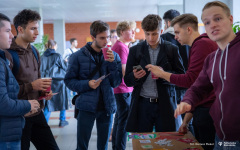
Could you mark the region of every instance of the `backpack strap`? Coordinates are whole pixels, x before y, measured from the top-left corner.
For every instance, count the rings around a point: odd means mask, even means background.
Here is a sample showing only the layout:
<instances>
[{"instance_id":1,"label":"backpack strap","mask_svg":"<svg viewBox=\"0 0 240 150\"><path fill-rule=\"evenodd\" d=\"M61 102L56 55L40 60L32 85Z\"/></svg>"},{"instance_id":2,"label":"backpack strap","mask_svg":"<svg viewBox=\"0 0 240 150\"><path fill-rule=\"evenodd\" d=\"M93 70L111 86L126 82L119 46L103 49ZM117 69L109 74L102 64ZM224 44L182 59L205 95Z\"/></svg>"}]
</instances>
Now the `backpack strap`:
<instances>
[{"instance_id":1,"label":"backpack strap","mask_svg":"<svg viewBox=\"0 0 240 150\"><path fill-rule=\"evenodd\" d=\"M13 66L12 71L14 76L16 77L17 73L18 74L20 66L20 61L19 56L17 52L17 51L9 49L8 52L11 54L13 62ZM31 45L32 51L38 63L39 63L37 52L37 51L35 47Z\"/></svg>"},{"instance_id":2,"label":"backpack strap","mask_svg":"<svg viewBox=\"0 0 240 150\"><path fill-rule=\"evenodd\" d=\"M72 49L70 48L69 48L73 55L73 53L74 53Z\"/></svg>"},{"instance_id":3,"label":"backpack strap","mask_svg":"<svg viewBox=\"0 0 240 150\"><path fill-rule=\"evenodd\" d=\"M37 52L37 51L33 45L31 45L32 50L35 57L38 63L39 63Z\"/></svg>"},{"instance_id":4,"label":"backpack strap","mask_svg":"<svg viewBox=\"0 0 240 150\"><path fill-rule=\"evenodd\" d=\"M8 50L8 51L11 55L12 56L13 64L12 72L15 77L16 77L16 76L18 73L20 66L20 62L18 54L15 50Z\"/></svg>"}]
</instances>

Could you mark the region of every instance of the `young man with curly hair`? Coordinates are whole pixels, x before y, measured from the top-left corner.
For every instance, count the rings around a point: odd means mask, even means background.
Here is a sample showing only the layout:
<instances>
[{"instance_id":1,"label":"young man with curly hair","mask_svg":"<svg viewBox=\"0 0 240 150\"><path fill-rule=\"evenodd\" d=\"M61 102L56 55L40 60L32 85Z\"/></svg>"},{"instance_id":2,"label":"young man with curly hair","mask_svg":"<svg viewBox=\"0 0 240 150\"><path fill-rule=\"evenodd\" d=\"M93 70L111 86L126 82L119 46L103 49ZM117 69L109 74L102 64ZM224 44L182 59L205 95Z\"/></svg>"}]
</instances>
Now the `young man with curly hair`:
<instances>
[{"instance_id":1,"label":"young man with curly hair","mask_svg":"<svg viewBox=\"0 0 240 150\"><path fill-rule=\"evenodd\" d=\"M10 66L18 82L20 89L18 96L19 99L39 99L40 94L49 95L46 99L47 100L51 99L50 93L46 92L47 88L51 85L51 81L48 79L41 79L40 66L40 56L38 52L35 47L31 46L31 43L35 41L39 33L38 30L39 25L38 22L41 18L39 14L35 11L28 9L24 9L17 14L14 18L14 25L17 31L17 35L15 39L13 39L9 52L6 56L10 61ZM21 142L21 150L29 150L31 141L37 149L50 149L57 150L59 149L54 138L49 126L47 123L42 111L43 106L43 101L39 101L40 105L40 109L35 113L30 113L25 117L26 123L24 128L22 137ZM15 52L16 55L11 55L11 51Z\"/></svg>"}]
</instances>

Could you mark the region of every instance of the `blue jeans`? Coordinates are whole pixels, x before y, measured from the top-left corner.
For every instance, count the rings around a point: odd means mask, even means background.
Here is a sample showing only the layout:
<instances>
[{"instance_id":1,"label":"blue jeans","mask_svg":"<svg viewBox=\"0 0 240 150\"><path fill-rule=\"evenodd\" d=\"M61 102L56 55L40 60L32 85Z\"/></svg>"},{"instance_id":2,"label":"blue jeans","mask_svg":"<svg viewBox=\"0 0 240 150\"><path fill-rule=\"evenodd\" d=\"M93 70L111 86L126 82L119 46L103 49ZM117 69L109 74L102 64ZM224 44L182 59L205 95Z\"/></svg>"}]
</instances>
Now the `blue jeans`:
<instances>
[{"instance_id":1,"label":"blue jeans","mask_svg":"<svg viewBox=\"0 0 240 150\"><path fill-rule=\"evenodd\" d=\"M115 117L113 129L112 138L112 149L115 150L125 150L126 148L127 133L125 129L126 128L127 118L129 113L131 100L131 93L121 93L119 94L115 94L116 101L117 105L117 111Z\"/></svg>"},{"instance_id":2,"label":"blue jeans","mask_svg":"<svg viewBox=\"0 0 240 150\"><path fill-rule=\"evenodd\" d=\"M45 117L47 122L48 122L51 114L51 110L50 112L48 108L47 106L47 104L44 109L44 115ZM60 113L60 121L64 121L66 118L66 110L61 110Z\"/></svg>"},{"instance_id":3,"label":"blue jeans","mask_svg":"<svg viewBox=\"0 0 240 150\"><path fill-rule=\"evenodd\" d=\"M3 150L21 150L21 140L17 141L9 142L0 142L0 149Z\"/></svg>"},{"instance_id":4,"label":"blue jeans","mask_svg":"<svg viewBox=\"0 0 240 150\"><path fill-rule=\"evenodd\" d=\"M111 114L107 114L107 112L105 111L97 111L96 113L84 111L80 110L77 119L77 150L87 150L88 148L89 141L91 136L92 128L93 128L94 122L96 119L97 135L97 149L100 150L107 150L108 146L108 140L110 135L113 117L113 115Z\"/></svg>"},{"instance_id":5,"label":"blue jeans","mask_svg":"<svg viewBox=\"0 0 240 150\"><path fill-rule=\"evenodd\" d=\"M214 150L240 150L240 141L224 141L220 139L219 138L216 134L215 139L215 145Z\"/></svg>"}]
</instances>

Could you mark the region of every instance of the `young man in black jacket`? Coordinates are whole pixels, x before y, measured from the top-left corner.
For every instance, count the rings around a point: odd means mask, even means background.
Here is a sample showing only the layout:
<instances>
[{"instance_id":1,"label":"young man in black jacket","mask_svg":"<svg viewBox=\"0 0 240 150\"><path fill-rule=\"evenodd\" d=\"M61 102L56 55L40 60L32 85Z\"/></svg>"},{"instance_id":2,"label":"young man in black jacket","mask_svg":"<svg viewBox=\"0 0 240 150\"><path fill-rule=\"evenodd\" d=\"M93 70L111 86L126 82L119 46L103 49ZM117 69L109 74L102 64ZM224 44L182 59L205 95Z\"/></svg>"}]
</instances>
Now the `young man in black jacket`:
<instances>
[{"instance_id":1,"label":"young man in black jacket","mask_svg":"<svg viewBox=\"0 0 240 150\"><path fill-rule=\"evenodd\" d=\"M131 47L128 58L126 68L126 72L124 78L124 80L127 86L135 86L132 95L130 113L127 122L126 131L131 132L152 132L154 125L157 132L168 131L177 131L180 126L182 122L181 116L176 119L172 116L177 105L175 94L175 86L170 84L164 80L160 79L154 79L149 71L145 67L146 65L151 64L157 65L165 70L179 74L184 73L184 69L181 58L178 51L178 47L160 38L162 20L160 16L151 14L145 17L142 22L142 27L145 33L146 41L142 42L135 46ZM138 69L133 69L133 67L139 65L143 68L139 72Z\"/></svg>"}]
</instances>

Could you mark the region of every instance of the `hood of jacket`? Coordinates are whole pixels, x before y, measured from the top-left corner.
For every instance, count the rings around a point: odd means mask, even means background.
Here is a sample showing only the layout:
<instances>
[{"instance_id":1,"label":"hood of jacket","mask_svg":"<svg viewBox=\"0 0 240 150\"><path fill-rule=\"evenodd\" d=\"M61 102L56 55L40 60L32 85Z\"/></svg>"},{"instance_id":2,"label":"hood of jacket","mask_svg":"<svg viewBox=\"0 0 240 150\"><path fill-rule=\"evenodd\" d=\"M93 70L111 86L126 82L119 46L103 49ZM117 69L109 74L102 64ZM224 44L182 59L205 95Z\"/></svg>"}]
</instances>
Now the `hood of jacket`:
<instances>
[{"instance_id":1,"label":"hood of jacket","mask_svg":"<svg viewBox=\"0 0 240 150\"><path fill-rule=\"evenodd\" d=\"M233 47L235 44L239 43L240 39L240 33L239 31L236 35L236 37L229 43L227 45L225 49L225 54L226 52L225 56L224 67L224 71L223 78L225 81L227 77L226 75L227 69L228 57L229 49ZM211 76L211 83L213 83L213 75L216 61L217 55L217 54L222 52L222 51L219 47L218 49L215 53L214 58L212 69ZM223 52L224 54L224 51Z\"/></svg>"},{"instance_id":2,"label":"hood of jacket","mask_svg":"<svg viewBox=\"0 0 240 150\"><path fill-rule=\"evenodd\" d=\"M192 45L194 45L195 42L203 38L209 38L207 34L205 33L202 34L193 41Z\"/></svg>"},{"instance_id":3,"label":"hood of jacket","mask_svg":"<svg viewBox=\"0 0 240 150\"><path fill-rule=\"evenodd\" d=\"M32 49L30 43L27 48L24 48L18 45L17 44L15 41L15 40L13 37L12 43L9 49L12 50L16 51L17 52L19 56L20 62L21 63L23 62L24 63L26 68L29 68L29 59L27 59L28 55L29 55L33 54ZM38 70L37 69L37 67L35 63L37 62L33 61L32 62L34 63L33 68L34 66L34 71ZM35 60L35 57L34 58ZM24 59L21 59L22 58Z\"/></svg>"},{"instance_id":4,"label":"hood of jacket","mask_svg":"<svg viewBox=\"0 0 240 150\"><path fill-rule=\"evenodd\" d=\"M163 34L168 33L173 34L171 35L175 35L174 30L174 28L172 27L170 27L166 29L163 33Z\"/></svg>"},{"instance_id":5,"label":"hood of jacket","mask_svg":"<svg viewBox=\"0 0 240 150\"><path fill-rule=\"evenodd\" d=\"M43 55L47 57L51 55L56 53L56 51L57 50L53 49L48 48L44 53Z\"/></svg>"},{"instance_id":6,"label":"hood of jacket","mask_svg":"<svg viewBox=\"0 0 240 150\"><path fill-rule=\"evenodd\" d=\"M37 52L39 63L36 59L34 55L30 43L27 48L24 48L16 44L15 39L13 39L10 49L11 50L13 50L17 52L19 57L19 68L18 73L15 77L20 85L19 99L38 99L39 95L38 91L34 91L32 88L31 83L32 82L36 80L41 77L39 69L40 67L40 60L38 50ZM12 57L8 57L8 55L5 56L9 58L7 58L10 62L10 68L12 68L14 64L13 65L13 61Z\"/></svg>"}]
</instances>

